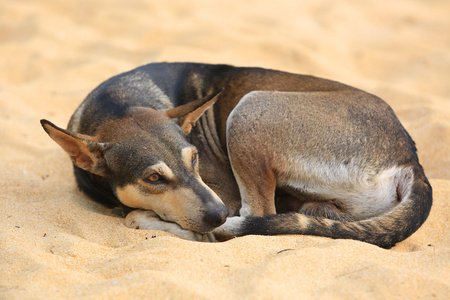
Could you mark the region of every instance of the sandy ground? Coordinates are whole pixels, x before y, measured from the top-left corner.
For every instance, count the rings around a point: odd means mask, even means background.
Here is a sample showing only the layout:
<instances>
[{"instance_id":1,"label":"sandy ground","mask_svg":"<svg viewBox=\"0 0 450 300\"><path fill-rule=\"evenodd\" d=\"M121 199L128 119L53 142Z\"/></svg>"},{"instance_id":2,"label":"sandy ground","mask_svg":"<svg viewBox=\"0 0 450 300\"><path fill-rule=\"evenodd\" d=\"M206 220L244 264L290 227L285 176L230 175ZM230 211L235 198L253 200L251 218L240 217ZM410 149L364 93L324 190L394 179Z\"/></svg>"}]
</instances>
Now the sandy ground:
<instances>
[{"instance_id":1,"label":"sandy ground","mask_svg":"<svg viewBox=\"0 0 450 300\"><path fill-rule=\"evenodd\" d=\"M450 2L443 0L354 1L350 0L266 1L159 1L125 0L121 1L3 0L0 8L0 299L131 299L135 298L194 299L395 299L447 299L450 294L450 33ZM127 229L123 220L77 191L68 157L40 128L39 119L46 118L64 127L79 102L98 84L111 76L143 64L156 61L190 61L266 67L330 78L364 89L385 99L393 108L416 142L420 159L434 188L434 204L430 217L422 228L407 240L387 251L362 242L305 236L243 237L223 243L201 243L185 241L161 232Z\"/></svg>"}]
</instances>

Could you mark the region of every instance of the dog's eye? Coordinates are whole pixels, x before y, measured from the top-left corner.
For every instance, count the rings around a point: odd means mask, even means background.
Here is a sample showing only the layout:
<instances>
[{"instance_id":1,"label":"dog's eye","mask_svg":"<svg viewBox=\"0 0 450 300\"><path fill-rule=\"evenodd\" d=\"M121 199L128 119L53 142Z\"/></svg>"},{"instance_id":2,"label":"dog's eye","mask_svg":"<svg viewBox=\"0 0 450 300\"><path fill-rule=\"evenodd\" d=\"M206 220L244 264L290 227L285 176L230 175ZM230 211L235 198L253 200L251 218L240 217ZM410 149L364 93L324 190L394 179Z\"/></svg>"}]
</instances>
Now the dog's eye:
<instances>
[{"instance_id":1,"label":"dog's eye","mask_svg":"<svg viewBox=\"0 0 450 300\"><path fill-rule=\"evenodd\" d=\"M157 182L161 180L161 176L159 174L155 173L151 174L151 175L147 177L147 180L151 182Z\"/></svg>"},{"instance_id":2,"label":"dog's eye","mask_svg":"<svg viewBox=\"0 0 450 300\"><path fill-rule=\"evenodd\" d=\"M192 154L191 160L194 165L197 161L198 157L198 152L197 154L196 152Z\"/></svg>"}]
</instances>

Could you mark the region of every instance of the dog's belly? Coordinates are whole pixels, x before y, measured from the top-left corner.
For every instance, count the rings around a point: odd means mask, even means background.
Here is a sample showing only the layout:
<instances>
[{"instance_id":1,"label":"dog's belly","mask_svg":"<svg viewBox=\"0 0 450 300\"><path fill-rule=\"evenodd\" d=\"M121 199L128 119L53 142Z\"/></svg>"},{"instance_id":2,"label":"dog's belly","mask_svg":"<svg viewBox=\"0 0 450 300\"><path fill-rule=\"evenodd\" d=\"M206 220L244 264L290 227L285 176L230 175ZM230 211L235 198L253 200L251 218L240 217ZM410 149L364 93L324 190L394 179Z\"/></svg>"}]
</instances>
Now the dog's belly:
<instances>
[{"instance_id":1,"label":"dog's belly","mask_svg":"<svg viewBox=\"0 0 450 300\"><path fill-rule=\"evenodd\" d=\"M284 203L281 196L279 205L280 209L299 210L305 203L312 202L318 203L326 202L336 206L340 211L355 220L361 220L366 219L380 215L388 211L398 204L398 180L402 169L397 167L393 167L376 174L352 172L343 166L325 166L322 164L313 165L309 160L308 164L302 164L290 165L293 167L289 175L282 175L277 178L277 186L283 190L287 190L290 195L283 199L291 199Z\"/></svg>"}]
</instances>

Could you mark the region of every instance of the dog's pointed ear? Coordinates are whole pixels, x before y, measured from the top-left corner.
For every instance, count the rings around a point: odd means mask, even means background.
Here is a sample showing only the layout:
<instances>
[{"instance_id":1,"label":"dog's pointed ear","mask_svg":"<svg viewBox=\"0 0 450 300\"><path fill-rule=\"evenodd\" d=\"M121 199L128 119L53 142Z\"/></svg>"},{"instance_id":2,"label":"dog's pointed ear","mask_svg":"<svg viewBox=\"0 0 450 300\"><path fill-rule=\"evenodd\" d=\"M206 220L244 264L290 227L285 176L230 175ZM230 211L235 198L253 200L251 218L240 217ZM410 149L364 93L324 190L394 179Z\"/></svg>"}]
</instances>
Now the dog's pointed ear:
<instances>
[{"instance_id":1,"label":"dog's pointed ear","mask_svg":"<svg viewBox=\"0 0 450 300\"><path fill-rule=\"evenodd\" d=\"M177 120L186 135L189 134L196 122L203 114L207 110L217 101L224 88L223 88L218 91L205 97L174 108L166 112L167 117L178 119Z\"/></svg>"},{"instance_id":2,"label":"dog's pointed ear","mask_svg":"<svg viewBox=\"0 0 450 300\"><path fill-rule=\"evenodd\" d=\"M107 176L108 172L108 169L103 155L105 150L108 148L108 144L96 141L94 137L72 132L58 127L52 123L46 120L41 120L41 125L50 137L68 153L75 165L82 169L101 176Z\"/></svg>"}]
</instances>

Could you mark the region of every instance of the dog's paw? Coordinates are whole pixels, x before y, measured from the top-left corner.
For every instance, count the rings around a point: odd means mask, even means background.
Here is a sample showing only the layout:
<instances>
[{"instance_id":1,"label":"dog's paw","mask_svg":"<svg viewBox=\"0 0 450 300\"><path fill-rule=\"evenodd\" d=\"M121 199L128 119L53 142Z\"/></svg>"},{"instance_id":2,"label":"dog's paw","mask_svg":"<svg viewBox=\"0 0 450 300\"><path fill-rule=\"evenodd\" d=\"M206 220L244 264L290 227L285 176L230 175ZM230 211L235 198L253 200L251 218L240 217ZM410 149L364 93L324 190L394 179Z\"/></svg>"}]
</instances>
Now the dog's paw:
<instances>
[{"instance_id":1,"label":"dog's paw","mask_svg":"<svg viewBox=\"0 0 450 300\"><path fill-rule=\"evenodd\" d=\"M224 239L228 239L234 237L239 236L241 232L241 228L244 220L245 220L245 217L241 217L238 216L234 217L229 217L224 224L213 230L214 235L220 239L220 240Z\"/></svg>"},{"instance_id":2,"label":"dog's paw","mask_svg":"<svg viewBox=\"0 0 450 300\"><path fill-rule=\"evenodd\" d=\"M182 227L175 223L167 222L159 218L159 217L156 213L152 211L141 210L137 209L129 213L125 219L125 226L136 229L157 230L168 232L177 236L183 239L194 241L203 241L207 242L209 240L206 234L202 234L188 230L183 229Z\"/></svg>"}]
</instances>

